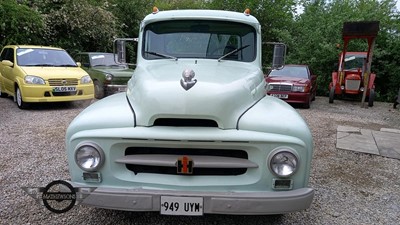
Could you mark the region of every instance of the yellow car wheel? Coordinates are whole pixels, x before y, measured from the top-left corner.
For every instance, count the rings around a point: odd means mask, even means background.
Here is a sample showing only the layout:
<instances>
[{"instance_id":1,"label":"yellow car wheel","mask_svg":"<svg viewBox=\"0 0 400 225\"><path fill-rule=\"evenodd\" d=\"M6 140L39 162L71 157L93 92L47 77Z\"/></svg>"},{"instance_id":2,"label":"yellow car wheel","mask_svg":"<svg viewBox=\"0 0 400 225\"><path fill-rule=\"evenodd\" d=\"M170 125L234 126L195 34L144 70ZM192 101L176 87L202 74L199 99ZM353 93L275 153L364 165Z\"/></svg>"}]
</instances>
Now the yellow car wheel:
<instances>
[{"instance_id":1,"label":"yellow car wheel","mask_svg":"<svg viewBox=\"0 0 400 225\"><path fill-rule=\"evenodd\" d=\"M24 102L22 98L22 94L18 86L16 88L16 92L15 97L16 95L16 100L17 106L21 109L26 109L28 105L28 104Z\"/></svg>"}]
</instances>

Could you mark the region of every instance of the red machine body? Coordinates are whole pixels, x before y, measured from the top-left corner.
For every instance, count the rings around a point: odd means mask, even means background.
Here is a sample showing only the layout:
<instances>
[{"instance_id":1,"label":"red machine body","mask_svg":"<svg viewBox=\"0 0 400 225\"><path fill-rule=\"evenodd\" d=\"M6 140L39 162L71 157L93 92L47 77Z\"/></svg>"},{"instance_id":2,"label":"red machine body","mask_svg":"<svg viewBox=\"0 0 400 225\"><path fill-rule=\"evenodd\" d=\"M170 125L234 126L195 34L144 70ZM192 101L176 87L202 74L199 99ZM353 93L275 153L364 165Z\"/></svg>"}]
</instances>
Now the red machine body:
<instances>
[{"instance_id":1,"label":"red machine body","mask_svg":"<svg viewBox=\"0 0 400 225\"><path fill-rule=\"evenodd\" d=\"M371 73L371 66L374 43L379 29L379 22L377 21L366 22L366 21L359 22L345 22L343 26L343 32L342 30L344 44L343 45L343 49L339 57L338 71L332 72L332 81L329 86L329 103L333 103L336 95L352 95L358 96L362 95L362 106L367 96L368 96L368 106L373 106L373 104L375 93L375 87L374 82L377 74ZM353 39L366 39L368 43L368 50L365 52L347 52L348 43Z\"/></svg>"}]
</instances>

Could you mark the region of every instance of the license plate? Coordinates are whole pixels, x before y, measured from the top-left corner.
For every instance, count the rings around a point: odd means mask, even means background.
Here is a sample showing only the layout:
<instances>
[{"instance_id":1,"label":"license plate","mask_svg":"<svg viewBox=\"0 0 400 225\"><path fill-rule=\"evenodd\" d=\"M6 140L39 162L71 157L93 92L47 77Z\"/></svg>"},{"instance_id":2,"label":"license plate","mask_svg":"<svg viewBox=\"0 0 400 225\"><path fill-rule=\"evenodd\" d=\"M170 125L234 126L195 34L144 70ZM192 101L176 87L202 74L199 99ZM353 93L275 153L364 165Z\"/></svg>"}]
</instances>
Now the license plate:
<instances>
[{"instance_id":1,"label":"license plate","mask_svg":"<svg viewBox=\"0 0 400 225\"><path fill-rule=\"evenodd\" d=\"M196 216L203 215L203 198L201 197L186 197L166 196L161 196L161 204L160 213L164 215L179 215Z\"/></svg>"},{"instance_id":2,"label":"license plate","mask_svg":"<svg viewBox=\"0 0 400 225\"><path fill-rule=\"evenodd\" d=\"M271 94L271 96L276 97L282 99L288 99L288 95L286 94Z\"/></svg>"},{"instance_id":3,"label":"license plate","mask_svg":"<svg viewBox=\"0 0 400 225\"><path fill-rule=\"evenodd\" d=\"M59 87L55 87L53 88L53 92L69 92L76 91L76 87L74 86L57 86Z\"/></svg>"},{"instance_id":4,"label":"license plate","mask_svg":"<svg viewBox=\"0 0 400 225\"><path fill-rule=\"evenodd\" d=\"M118 88L118 92L126 92L127 88L125 87L121 87L123 88Z\"/></svg>"}]
</instances>

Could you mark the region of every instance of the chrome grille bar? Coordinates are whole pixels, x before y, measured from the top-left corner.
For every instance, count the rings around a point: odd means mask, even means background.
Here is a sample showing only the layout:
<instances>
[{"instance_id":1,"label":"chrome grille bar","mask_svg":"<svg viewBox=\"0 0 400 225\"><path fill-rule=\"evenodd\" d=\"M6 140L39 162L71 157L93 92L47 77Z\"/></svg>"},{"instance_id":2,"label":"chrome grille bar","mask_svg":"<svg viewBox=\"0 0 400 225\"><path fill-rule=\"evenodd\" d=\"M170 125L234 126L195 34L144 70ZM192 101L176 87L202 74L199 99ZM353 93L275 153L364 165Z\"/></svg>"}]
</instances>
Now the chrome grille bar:
<instances>
[{"instance_id":1,"label":"chrome grille bar","mask_svg":"<svg viewBox=\"0 0 400 225\"><path fill-rule=\"evenodd\" d=\"M259 166L251 161L246 159L226 157L216 156L210 156L188 155L194 162L194 168L256 168ZM174 155L152 154L146 155L128 155L118 159L114 161L118 163L151 166L157 166L172 167L176 167L176 162L179 156L180 155Z\"/></svg>"},{"instance_id":2,"label":"chrome grille bar","mask_svg":"<svg viewBox=\"0 0 400 225\"><path fill-rule=\"evenodd\" d=\"M63 86L78 85L78 79L65 78L62 78L58 79L49 79L48 81L50 86Z\"/></svg>"}]
</instances>

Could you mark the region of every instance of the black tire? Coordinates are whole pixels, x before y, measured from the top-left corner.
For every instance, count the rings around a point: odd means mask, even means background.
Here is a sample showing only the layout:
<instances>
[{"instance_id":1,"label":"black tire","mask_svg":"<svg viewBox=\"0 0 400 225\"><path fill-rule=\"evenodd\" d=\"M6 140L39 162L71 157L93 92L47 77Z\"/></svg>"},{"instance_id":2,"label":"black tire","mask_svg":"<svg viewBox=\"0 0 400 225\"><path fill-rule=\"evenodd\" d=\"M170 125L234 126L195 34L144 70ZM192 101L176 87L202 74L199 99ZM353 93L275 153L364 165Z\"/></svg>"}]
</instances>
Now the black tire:
<instances>
[{"instance_id":1,"label":"black tire","mask_svg":"<svg viewBox=\"0 0 400 225\"><path fill-rule=\"evenodd\" d=\"M370 91L368 101L368 105L369 107L373 107L374 97L375 97L375 93L374 89L370 89Z\"/></svg>"},{"instance_id":2,"label":"black tire","mask_svg":"<svg viewBox=\"0 0 400 225\"><path fill-rule=\"evenodd\" d=\"M304 109L309 109L311 104L312 98L312 97L311 95L307 103L304 103L303 106Z\"/></svg>"},{"instance_id":3,"label":"black tire","mask_svg":"<svg viewBox=\"0 0 400 225\"><path fill-rule=\"evenodd\" d=\"M17 85L15 93L15 97L14 98L17 104L18 108L23 109L24 109L28 108L28 104L24 102L22 98L22 94L18 86Z\"/></svg>"},{"instance_id":4,"label":"black tire","mask_svg":"<svg viewBox=\"0 0 400 225\"><path fill-rule=\"evenodd\" d=\"M2 92L1 89L1 84L0 86L0 97L4 98L8 96L8 94Z\"/></svg>"},{"instance_id":5,"label":"black tire","mask_svg":"<svg viewBox=\"0 0 400 225\"><path fill-rule=\"evenodd\" d=\"M94 83L94 87L95 97L96 99L100 99L104 98L105 94L103 85L97 80L95 80Z\"/></svg>"},{"instance_id":6,"label":"black tire","mask_svg":"<svg viewBox=\"0 0 400 225\"><path fill-rule=\"evenodd\" d=\"M329 103L333 103L334 102L335 88L333 87L331 87L329 94Z\"/></svg>"}]
</instances>

